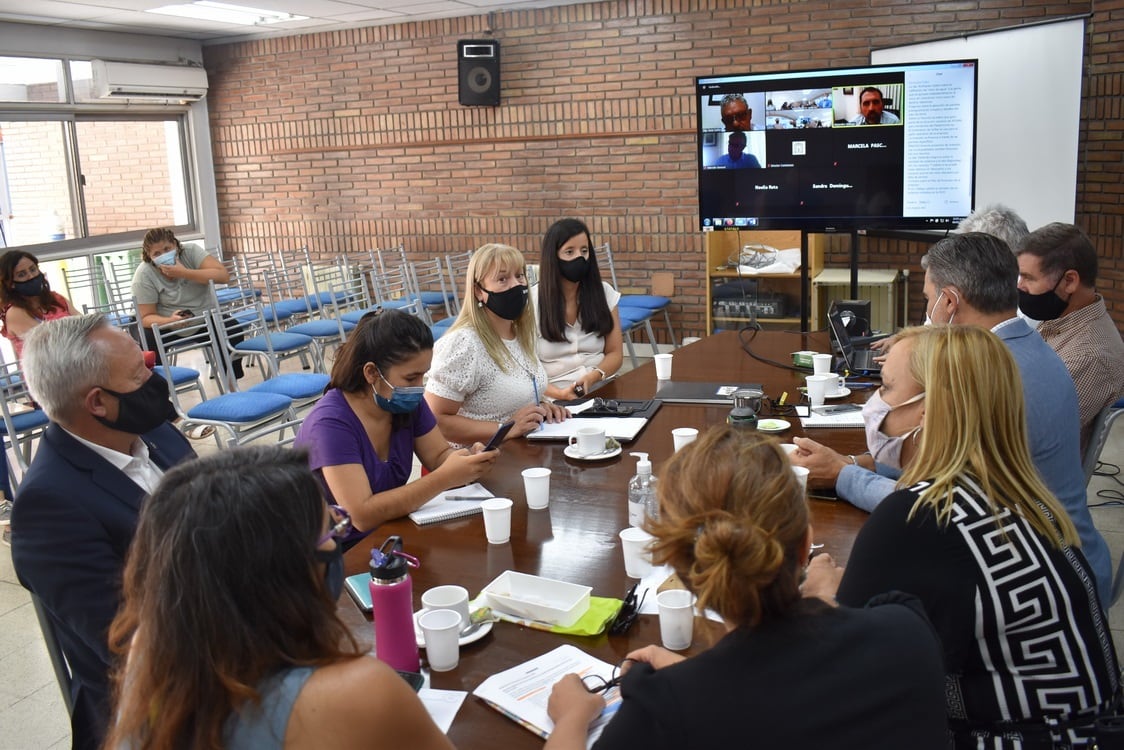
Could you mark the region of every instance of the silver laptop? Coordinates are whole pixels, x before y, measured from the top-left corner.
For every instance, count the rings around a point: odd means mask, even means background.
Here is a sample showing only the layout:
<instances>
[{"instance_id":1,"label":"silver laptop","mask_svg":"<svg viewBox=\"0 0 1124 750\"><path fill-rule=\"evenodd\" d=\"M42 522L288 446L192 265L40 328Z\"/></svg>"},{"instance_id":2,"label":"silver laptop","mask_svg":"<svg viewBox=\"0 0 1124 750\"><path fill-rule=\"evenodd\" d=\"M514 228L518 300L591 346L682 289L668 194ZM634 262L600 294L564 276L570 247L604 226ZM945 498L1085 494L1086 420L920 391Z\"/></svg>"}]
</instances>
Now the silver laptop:
<instances>
[{"instance_id":1,"label":"silver laptop","mask_svg":"<svg viewBox=\"0 0 1124 750\"><path fill-rule=\"evenodd\" d=\"M762 389L760 384L693 382L669 380L665 381L657 381L657 388L654 398L669 403L732 405L732 394L736 391L742 389Z\"/></svg>"}]
</instances>

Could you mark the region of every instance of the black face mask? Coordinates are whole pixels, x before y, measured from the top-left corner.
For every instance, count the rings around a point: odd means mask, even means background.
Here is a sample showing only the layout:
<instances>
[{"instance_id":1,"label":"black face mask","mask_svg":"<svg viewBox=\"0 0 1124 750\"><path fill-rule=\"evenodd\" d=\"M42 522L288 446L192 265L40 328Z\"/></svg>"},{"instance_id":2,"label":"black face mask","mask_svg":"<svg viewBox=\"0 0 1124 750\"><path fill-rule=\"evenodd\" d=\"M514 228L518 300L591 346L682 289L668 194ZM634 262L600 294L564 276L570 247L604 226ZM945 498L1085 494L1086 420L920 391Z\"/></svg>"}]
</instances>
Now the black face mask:
<instances>
[{"instance_id":1,"label":"black face mask","mask_svg":"<svg viewBox=\"0 0 1124 750\"><path fill-rule=\"evenodd\" d=\"M529 288L525 285L518 285L502 292L491 292L485 289L488 295L487 301L483 305L504 320L514 321L520 317L525 307Z\"/></svg>"},{"instance_id":2,"label":"black face mask","mask_svg":"<svg viewBox=\"0 0 1124 750\"><path fill-rule=\"evenodd\" d=\"M39 297L46 289L46 279L41 273L40 275L24 281L14 283L13 288L15 292L24 297Z\"/></svg>"},{"instance_id":3,"label":"black face mask","mask_svg":"<svg viewBox=\"0 0 1124 750\"><path fill-rule=\"evenodd\" d=\"M176 416L174 409L169 399L169 390L167 379L153 373L144 384L134 391L126 393L117 392L102 386L102 390L116 397L119 403L117 419L112 421L100 416L94 416L98 421L109 428L137 435L145 434Z\"/></svg>"},{"instance_id":4,"label":"black face mask","mask_svg":"<svg viewBox=\"0 0 1124 750\"><path fill-rule=\"evenodd\" d=\"M581 255L571 260L559 261L559 269L562 276L568 280L575 283L579 282L586 278L589 270L589 260Z\"/></svg>"},{"instance_id":5,"label":"black face mask","mask_svg":"<svg viewBox=\"0 0 1124 750\"><path fill-rule=\"evenodd\" d=\"M1019 308L1023 314L1030 318L1041 321L1053 320L1059 318L1068 305L1068 301L1058 296L1056 292L1057 287L1061 282L1060 278L1058 283L1051 290L1038 294L1031 294L1019 289Z\"/></svg>"},{"instance_id":6,"label":"black face mask","mask_svg":"<svg viewBox=\"0 0 1124 750\"><path fill-rule=\"evenodd\" d=\"M324 583L326 590L333 601L337 600L342 593L345 580L342 547L337 540L334 550L315 550L314 554L317 560L326 564Z\"/></svg>"}]
</instances>

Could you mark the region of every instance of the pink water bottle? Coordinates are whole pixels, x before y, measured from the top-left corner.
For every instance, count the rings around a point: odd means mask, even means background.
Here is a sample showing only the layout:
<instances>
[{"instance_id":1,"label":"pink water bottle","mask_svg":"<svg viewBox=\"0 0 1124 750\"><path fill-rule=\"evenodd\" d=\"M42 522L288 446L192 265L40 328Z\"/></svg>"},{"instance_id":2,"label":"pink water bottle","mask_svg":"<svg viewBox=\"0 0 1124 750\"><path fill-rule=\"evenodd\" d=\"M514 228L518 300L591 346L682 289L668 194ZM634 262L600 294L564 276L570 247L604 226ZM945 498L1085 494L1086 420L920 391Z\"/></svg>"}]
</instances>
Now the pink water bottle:
<instances>
[{"instance_id":1,"label":"pink water bottle","mask_svg":"<svg viewBox=\"0 0 1124 750\"><path fill-rule=\"evenodd\" d=\"M390 536L378 550L372 550L370 568L370 588L375 636L376 657L398 671L420 672L419 653L415 633L413 615L412 583L408 568L418 566L417 559L402 552L402 539L398 536Z\"/></svg>"}]
</instances>

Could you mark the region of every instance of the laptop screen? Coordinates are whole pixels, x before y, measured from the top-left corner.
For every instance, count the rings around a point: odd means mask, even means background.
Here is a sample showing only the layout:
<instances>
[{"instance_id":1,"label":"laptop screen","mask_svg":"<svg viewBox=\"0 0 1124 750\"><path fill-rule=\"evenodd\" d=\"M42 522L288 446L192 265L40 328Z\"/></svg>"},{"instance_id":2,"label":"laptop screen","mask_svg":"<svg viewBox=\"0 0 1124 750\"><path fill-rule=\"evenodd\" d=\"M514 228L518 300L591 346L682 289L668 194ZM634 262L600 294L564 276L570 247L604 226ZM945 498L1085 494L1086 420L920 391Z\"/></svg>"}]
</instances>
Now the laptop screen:
<instances>
[{"instance_id":1,"label":"laptop screen","mask_svg":"<svg viewBox=\"0 0 1124 750\"><path fill-rule=\"evenodd\" d=\"M854 348L835 302L833 301L828 313L829 327L833 342L838 348L841 356L848 369L852 369Z\"/></svg>"}]
</instances>

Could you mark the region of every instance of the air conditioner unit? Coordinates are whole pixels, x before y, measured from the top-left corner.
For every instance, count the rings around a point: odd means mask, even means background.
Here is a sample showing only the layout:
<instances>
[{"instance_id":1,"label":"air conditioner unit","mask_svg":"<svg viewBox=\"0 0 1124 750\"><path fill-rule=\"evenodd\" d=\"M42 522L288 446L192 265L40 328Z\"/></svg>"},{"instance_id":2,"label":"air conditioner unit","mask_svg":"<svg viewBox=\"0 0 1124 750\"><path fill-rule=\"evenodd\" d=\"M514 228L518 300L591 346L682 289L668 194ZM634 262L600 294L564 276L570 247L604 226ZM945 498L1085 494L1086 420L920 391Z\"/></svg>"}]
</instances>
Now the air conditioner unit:
<instances>
[{"instance_id":1,"label":"air conditioner unit","mask_svg":"<svg viewBox=\"0 0 1124 750\"><path fill-rule=\"evenodd\" d=\"M202 68L181 66L126 63L92 60L93 94L97 98L118 100L139 99L149 101L197 101L206 95L208 88L206 71Z\"/></svg>"}]
</instances>

